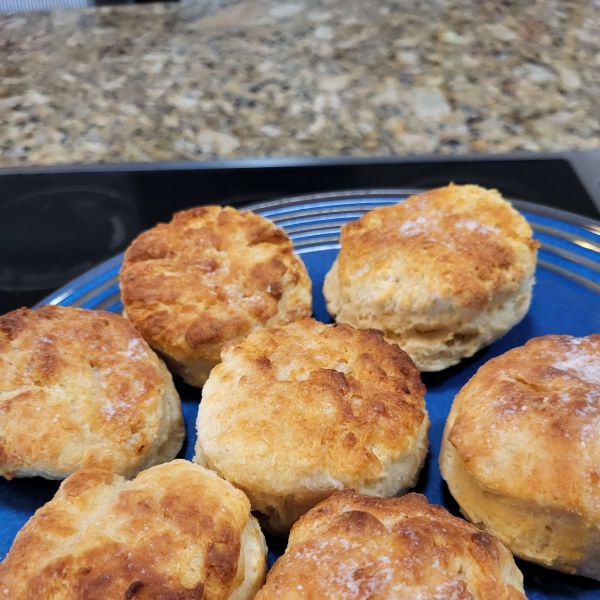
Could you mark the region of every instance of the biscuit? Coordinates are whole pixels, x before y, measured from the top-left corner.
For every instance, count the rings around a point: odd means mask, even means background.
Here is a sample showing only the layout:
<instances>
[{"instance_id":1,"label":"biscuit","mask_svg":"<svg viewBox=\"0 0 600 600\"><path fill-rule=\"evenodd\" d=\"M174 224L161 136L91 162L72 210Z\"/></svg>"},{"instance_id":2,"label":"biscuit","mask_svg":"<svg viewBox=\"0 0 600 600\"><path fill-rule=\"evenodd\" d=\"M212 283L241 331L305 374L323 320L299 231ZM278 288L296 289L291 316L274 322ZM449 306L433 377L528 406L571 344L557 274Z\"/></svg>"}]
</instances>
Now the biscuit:
<instances>
[{"instance_id":1,"label":"biscuit","mask_svg":"<svg viewBox=\"0 0 600 600\"><path fill-rule=\"evenodd\" d=\"M164 357L169 367L191 385L202 386L213 366L219 362L221 348L227 343L240 342L254 329L280 325L310 316L312 309L311 283L302 261L293 252L292 244L285 232L270 221L251 212L239 212L230 207L204 206L177 213L169 224L160 224L139 236L127 250L120 275L121 291L126 314L136 326L153 349Z\"/></svg>"},{"instance_id":2,"label":"biscuit","mask_svg":"<svg viewBox=\"0 0 600 600\"><path fill-rule=\"evenodd\" d=\"M244 494L206 469L182 459L144 471L130 482L117 475L98 469L84 469L66 479L53 499L37 511L18 534L8 555L0 565L0 579L5 597L11 600L28 600L32 598L59 600L107 599L144 600L162 599L199 600L244 600L253 598L264 581L266 566L266 544L257 522L250 514L250 504Z\"/></svg>"},{"instance_id":3,"label":"biscuit","mask_svg":"<svg viewBox=\"0 0 600 600\"><path fill-rule=\"evenodd\" d=\"M372 330L358 330L346 325L325 325L311 318L279 328L253 332L241 345L227 347L222 353L223 363L213 370L204 388L197 421L198 436L195 461L212 469L247 494L264 527L273 532L284 533L307 510L340 488L354 488L370 495L390 496L404 492L414 485L427 452L428 417L423 398L425 391L416 368L410 359L397 345L385 343L382 333Z\"/></svg>"},{"instance_id":4,"label":"biscuit","mask_svg":"<svg viewBox=\"0 0 600 600\"><path fill-rule=\"evenodd\" d=\"M174 387L171 374L130 322L118 315L105 312L47 305L35 310L21 309L0 317L0 474L6 478L32 476L61 479L84 467L98 467L131 477L144 468L173 459L181 448L185 433L179 397Z\"/></svg>"},{"instance_id":5,"label":"biscuit","mask_svg":"<svg viewBox=\"0 0 600 600\"><path fill-rule=\"evenodd\" d=\"M323 290L329 312L336 320L361 328L375 328L384 332L387 341L399 344L411 357L420 371L439 371L457 363L500 337L523 318L530 305L538 243L532 239L532 232L525 219L504 200L498 192L471 185L449 186L413 196L396 205L377 208L343 227L339 256L325 279Z\"/></svg>"},{"instance_id":6,"label":"biscuit","mask_svg":"<svg viewBox=\"0 0 600 600\"><path fill-rule=\"evenodd\" d=\"M474 524L498 537L515 555L557 570L600 579L600 335L579 338L551 335L532 340L486 363L456 396L445 428L440 459L441 472L463 512Z\"/></svg>"},{"instance_id":7,"label":"biscuit","mask_svg":"<svg viewBox=\"0 0 600 600\"><path fill-rule=\"evenodd\" d=\"M451 515L442 507L429 504L423 495L410 493L402 498L385 499L355 494L352 490L337 493L304 515L293 527L286 551L270 571L265 587L257 595L256 600L320 598L343 599L352 598L401 599L525 600L521 575L509 551L490 535Z\"/></svg>"}]
</instances>

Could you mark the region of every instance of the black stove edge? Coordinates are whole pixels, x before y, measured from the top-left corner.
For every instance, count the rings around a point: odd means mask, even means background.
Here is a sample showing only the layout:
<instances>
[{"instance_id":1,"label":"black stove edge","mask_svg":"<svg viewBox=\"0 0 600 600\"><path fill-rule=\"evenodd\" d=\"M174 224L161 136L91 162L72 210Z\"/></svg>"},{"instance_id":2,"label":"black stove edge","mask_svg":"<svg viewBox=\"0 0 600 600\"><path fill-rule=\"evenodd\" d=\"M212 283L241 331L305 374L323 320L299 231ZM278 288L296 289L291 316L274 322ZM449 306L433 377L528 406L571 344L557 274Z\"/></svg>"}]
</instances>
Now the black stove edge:
<instances>
[{"instance_id":1,"label":"black stove edge","mask_svg":"<svg viewBox=\"0 0 600 600\"><path fill-rule=\"evenodd\" d=\"M596 208L600 213L600 149L547 153L519 152L499 154L462 154L450 155L430 154L399 156L371 157L270 157L197 161L179 161L139 163L103 163L21 167L0 169L0 177L5 175L87 173L109 173L140 172L243 169L320 166L348 166L385 165L419 163L448 163L565 160L571 165Z\"/></svg>"}]
</instances>

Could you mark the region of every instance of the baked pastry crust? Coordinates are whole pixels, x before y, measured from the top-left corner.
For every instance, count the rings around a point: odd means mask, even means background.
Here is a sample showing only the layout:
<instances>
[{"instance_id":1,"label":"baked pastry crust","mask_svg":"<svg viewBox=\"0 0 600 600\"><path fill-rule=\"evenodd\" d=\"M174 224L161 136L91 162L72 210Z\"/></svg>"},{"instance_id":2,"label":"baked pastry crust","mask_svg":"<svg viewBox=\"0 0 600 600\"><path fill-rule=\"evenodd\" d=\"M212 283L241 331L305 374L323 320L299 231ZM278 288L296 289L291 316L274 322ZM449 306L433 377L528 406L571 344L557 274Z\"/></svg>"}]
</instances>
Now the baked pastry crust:
<instances>
[{"instance_id":1,"label":"baked pastry crust","mask_svg":"<svg viewBox=\"0 0 600 600\"><path fill-rule=\"evenodd\" d=\"M456 396L445 428L440 459L441 472L463 512L473 523L497 536L518 556L558 570L600 579L600 335L578 338L560 334L531 339L525 344L487 362Z\"/></svg>"},{"instance_id":2,"label":"baked pastry crust","mask_svg":"<svg viewBox=\"0 0 600 600\"><path fill-rule=\"evenodd\" d=\"M169 224L161 224L141 234L127 250L120 276L121 290L126 316L131 319L151 346L165 358L169 367L191 385L202 386L213 366L219 362L221 349L226 343L239 342L256 328L276 326L310 316L312 309L311 282L300 258L294 254L292 244L286 233L267 219L249 212L240 212L230 207L204 206L177 213Z\"/></svg>"},{"instance_id":3,"label":"baked pastry crust","mask_svg":"<svg viewBox=\"0 0 600 600\"><path fill-rule=\"evenodd\" d=\"M253 598L263 582L266 569L266 546L258 524L250 514L250 503L243 494L211 472L187 461L177 460L145 471L129 483L121 477L99 469L83 469L66 479L53 499L37 511L19 533L7 557L0 565L0 579L5 597L11 600L28 600L32 598L59 600L81 600L93 598L137 600L171 599L194 600L244 600Z\"/></svg>"},{"instance_id":4,"label":"baked pastry crust","mask_svg":"<svg viewBox=\"0 0 600 600\"><path fill-rule=\"evenodd\" d=\"M339 256L326 277L323 290L329 311L336 320L361 328L371 327L383 331L388 341L398 343L411 357L421 371L437 371L457 363L497 339L522 319L529 308L538 246L526 221L498 192L471 185L450 185L413 196L396 205L377 208L342 228Z\"/></svg>"},{"instance_id":5,"label":"baked pastry crust","mask_svg":"<svg viewBox=\"0 0 600 600\"><path fill-rule=\"evenodd\" d=\"M249 495L254 510L262 513L261 524L274 532L285 533L301 514L337 490L352 487L369 494L387 496L403 493L415 483L427 451L428 418L424 401L425 388L412 361L397 345L386 343L380 331L357 330L347 325L325 325L311 318L284 327L255 331L242 344L228 347L223 351L223 362L214 369L204 389L197 420L198 438L194 460L209 467Z\"/></svg>"},{"instance_id":6,"label":"baked pastry crust","mask_svg":"<svg viewBox=\"0 0 600 600\"><path fill-rule=\"evenodd\" d=\"M378 498L357 494L349 490L337 493L308 512L292 528L286 552L276 563L269 573L265 587L257 594L257 600L320 598L342 599L353 598L385 599L390 598L450 598L458 600L525 600L521 575L509 551L492 536L478 530L463 520L452 516L442 507L428 504L424 496L412 493L400 498Z\"/></svg>"},{"instance_id":7,"label":"baked pastry crust","mask_svg":"<svg viewBox=\"0 0 600 600\"><path fill-rule=\"evenodd\" d=\"M99 467L130 477L150 466L173 459L181 448L185 433L179 398L168 370L129 321L109 312L48 305L35 310L21 309L0 317L0 474L6 478L40 475L52 479L61 479L83 467Z\"/></svg>"}]
</instances>

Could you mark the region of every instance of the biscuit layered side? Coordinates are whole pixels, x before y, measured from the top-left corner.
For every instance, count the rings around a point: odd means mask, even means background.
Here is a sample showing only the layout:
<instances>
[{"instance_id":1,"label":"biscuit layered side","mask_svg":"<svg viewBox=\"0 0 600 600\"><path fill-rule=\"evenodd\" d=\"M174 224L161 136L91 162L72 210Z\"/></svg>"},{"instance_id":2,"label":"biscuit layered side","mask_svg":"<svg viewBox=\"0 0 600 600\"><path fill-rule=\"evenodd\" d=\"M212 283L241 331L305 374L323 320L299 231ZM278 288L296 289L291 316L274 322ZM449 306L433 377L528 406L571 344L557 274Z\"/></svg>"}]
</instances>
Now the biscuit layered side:
<instances>
[{"instance_id":1,"label":"biscuit layered side","mask_svg":"<svg viewBox=\"0 0 600 600\"><path fill-rule=\"evenodd\" d=\"M285 554L276 563L269 573L265 587L257 594L257 600L320 598L466 598L474 600L525 600L521 574L507 549L492 536L453 516L440 506L430 505L422 495L410 494L402 498L385 499L355 494L352 490L337 493L308 512L293 526Z\"/></svg>"},{"instance_id":2,"label":"biscuit layered side","mask_svg":"<svg viewBox=\"0 0 600 600\"><path fill-rule=\"evenodd\" d=\"M179 398L168 370L129 321L111 313L56 306L43 306L37 310L21 309L0 317L0 474L7 478L39 475L50 479L61 479L83 467L99 467L129 477L150 466L173 459L181 448L185 433Z\"/></svg>"},{"instance_id":3,"label":"biscuit layered side","mask_svg":"<svg viewBox=\"0 0 600 600\"><path fill-rule=\"evenodd\" d=\"M497 339L522 319L529 308L534 277L537 244L525 219L504 200L498 192L471 185L459 186L452 185L413 196L398 205L377 208L342 228L340 254L326 277L323 290L329 311L336 320L362 328L375 328L384 332L387 341L399 344L411 357L421 371L437 371L457 363Z\"/></svg>"},{"instance_id":4,"label":"biscuit layered side","mask_svg":"<svg viewBox=\"0 0 600 600\"><path fill-rule=\"evenodd\" d=\"M255 329L288 323L310 315L312 310L311 283L303 263L293 252L292 242L284 232L267 219L249 212L242 213L228 207L206 206L177 213L169 224L161 224L141 234L127 250L120 276L122 297L127 317L131 319L151 346L163 356L171 369L191 385L202 386L212 367L220 361L220 351L225 344L239 342Z\"/></svg>"},{"instance_id":5,"label":"biscuit layered side","mask_svg":"<svg viewBox=\"0 0 600 600\"><path fill-rule=\"evenodd\" d=\"M413 361L396 345L386 343L380 331L358 330L346 325L325 325L310 318L280 328L256 331L240 345L230 346L223 351L223 362L214 369L204 389L197 420L198 438L194 460L209 467L247 493L264 526L273 532L286 533L297 518L318 502L340 489L353 488L372 495L388 496L403 493L415 483L427 451L428 418L423 397L425 390Z\"/></svg>"},{"instance_id":6,"label":"biscuit layered side","mask_svg":"<svg viewBox=\"0 0 600 600\"><path fill-rule=\"evenodd\" d=\"M8 556L0 565L0 578L5 597L14 600L40 599L73 600L88 598L142 599L167 598L214 600L244 600L253 598L263 582L266 569L266 546L258 524L250 514L250 504L245 495L207 469L182 460L178 460L142 472L135 480L128 482L119 476L97 469L81 470L65 480L54 498L37 511L17 536Z\"/></svg>"},{"instance_id":7,"label":"biscuit layered side","mask_svg":"<svg viewBox=\"0 0 600 600\"><path fill-rule=\"evenodd\" d=\"M463 512L473 523L497 536L518 556L558 570L600 579L600 370L600 335L579 338L552 335L530 340L525 344L487 362L456 396L445 428L440 459L441 472Z\"/></svg>"}]
</instances>

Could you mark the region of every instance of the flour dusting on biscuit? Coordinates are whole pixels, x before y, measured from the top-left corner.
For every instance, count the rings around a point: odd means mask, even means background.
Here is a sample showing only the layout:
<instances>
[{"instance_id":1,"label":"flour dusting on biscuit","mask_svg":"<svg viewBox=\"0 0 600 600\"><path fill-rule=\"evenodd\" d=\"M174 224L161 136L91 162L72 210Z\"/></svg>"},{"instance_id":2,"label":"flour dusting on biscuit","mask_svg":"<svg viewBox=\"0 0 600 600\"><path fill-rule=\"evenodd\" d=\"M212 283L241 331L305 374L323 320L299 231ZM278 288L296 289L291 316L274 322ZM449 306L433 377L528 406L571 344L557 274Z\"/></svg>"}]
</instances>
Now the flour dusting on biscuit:
<instances>
[{"instance_id":1,"label":"flour dusting on biscuit","mask_svg":"<svg viewBox=\"0 0 600 600\"><path fill-rule=\"evenodd\" d=\"M129 321L112 313L49 305L35 310L21 309L0 317L0 474L6 478L32 476L61 479L81 468L98 467L129 477L150 466L173 459L181 449L185 433L179 397L168 370Z\"/></svg>"},{"instance_id":2,"label":"flour dusting on biscuit","mask_svg":"<svg viewBox=\"0 0 600 600\"><path fill-rule=\"evenodd\" d=\"M376 208L342 228L340 253L325 279L323 290L329 312L338 321L362 328L374 328L383 331L387 341L399 344L411 357L421 371L437 371L457 363L504 334L524 317L530 305L538 243L532 239L532 232L525 219L504 200L498 192L471 185L459 186L451 185L414 196L396 205Z\"/></svg>"},{"instance_id":3,"label":"flour dusting on biscuit","mask_svg":"<svg viewBox=\"0 0 600 600\"><path fill-rule=\"evenodd\" d=\"M308 512L293 526L286 551L270 571L266 584L255 600L299 600L323 598L344 600L352 598L454 600L526 600L523 588L523 578L508 550L492 536L482 532L463 520L452 516L441 506L430 505L424 496L412 493L400 498L379 498L357 494L350 490L337 493Z\"/></svg>"},{"instance_id":4,"label":"flour dusting on biscuit","mask_svg":"<svg viewBox=\"0 0 600 600\"><path fill-rule=\"evenodd\" d=\"M600 579L600 356L600 334L577 338L565 335L550 335L529 340L523 347L513 349L483 365L455 398L444 432L440 461L441 472L463 512L473 523L499 537L517 556L558 570Z\"/></svg>"}]
</instances>

